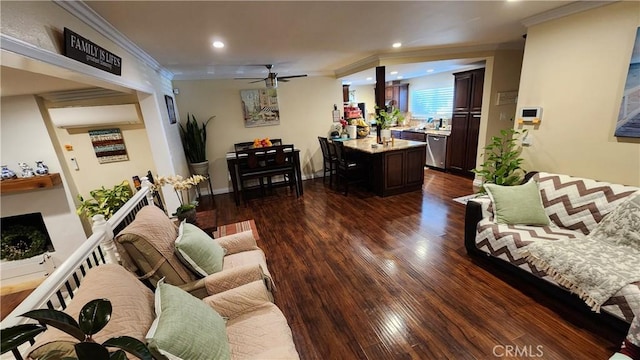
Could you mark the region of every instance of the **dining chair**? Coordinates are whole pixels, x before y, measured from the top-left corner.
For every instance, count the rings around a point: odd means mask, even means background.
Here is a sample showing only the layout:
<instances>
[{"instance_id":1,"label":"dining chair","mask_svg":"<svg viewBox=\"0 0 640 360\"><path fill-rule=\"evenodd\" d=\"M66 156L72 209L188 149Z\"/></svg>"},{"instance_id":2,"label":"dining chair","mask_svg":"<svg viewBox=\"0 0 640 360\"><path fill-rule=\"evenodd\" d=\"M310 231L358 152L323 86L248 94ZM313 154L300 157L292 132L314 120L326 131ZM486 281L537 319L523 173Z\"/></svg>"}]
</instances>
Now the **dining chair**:
<instances>
[{"instance_id":1,"label":"dining chair","mask_svg":"<svg viewBox=\"0 0 640 360\"><path fill-rule=\"evenodd\" d=\"M333 177L336 171L337 161L335 154L334 145L328 141L327 137L322 137L318 136L318 138L323 156L323 183L325 182L325 178L328 173L329 175L329 180L330 188L332 185Z\"/></svg>"},{"instance_id":2,"label":"dining chair","mask_svg":"<svg viewBox=\"0 0 640 360\"><path fill-rule=\"evenodd\" d=\"M279 145L263 148L258 148L241 150L236 152L236 158L238 165L238 175L240 187L245 205L247 202L247 191L255 187L247 186L246 182L250 180L258 180L261 194L263 196L265 195L264 186L264 178L269 179L269 184L273 187L282 185L289 186L290 189L295 187L296 197L299 197L298 188L295 184L295 172L294 145ZM284 179L281 183L274 183L271 181L272 177L282 175Z\"/></svg>"},{"instance_id":3,"label":"dining chair","mask_svg":"<svg viewBox=\"0 0 640 360\"><path fill-rule=\"evenodd\" d=\"M344 145L341 141L333 142L336 158L336 168L337 182L336 188L339 189L340 185L340 179L344 180L345 185L344 190L344 195L347 196L349 187L349 183L363 182L366 180L365 176L366 168L362 162L349 159L349 155L347 151L345 151Z\"/></svg>"}]
</instances>

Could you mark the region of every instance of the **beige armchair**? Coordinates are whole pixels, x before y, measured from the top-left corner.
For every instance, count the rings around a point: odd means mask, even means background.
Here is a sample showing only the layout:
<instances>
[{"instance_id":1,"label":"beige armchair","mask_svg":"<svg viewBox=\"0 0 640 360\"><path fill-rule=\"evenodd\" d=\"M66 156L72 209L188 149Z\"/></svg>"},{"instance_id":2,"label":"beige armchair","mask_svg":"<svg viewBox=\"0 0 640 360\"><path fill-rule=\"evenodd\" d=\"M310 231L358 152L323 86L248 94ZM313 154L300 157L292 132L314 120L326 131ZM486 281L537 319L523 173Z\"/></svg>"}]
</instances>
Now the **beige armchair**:
<instances>
[{"instance_id":1,"label":"beige armchair","mask_svg":"<svg viewBox=\"0 0 640 360\"><path fill-rule=\"evenodd\" d=\"M272 290L272 282L268 270L264 253L257 245L251 231L226 236L211 240L219 243L226 251L223 261L222 271L210 275L202 279L182 263L175 251L175 241L178 235L178 226L159 208L149 204L137 213L135 220L118 234L116 241L123 265L132 272L136 273L141 280L148 280L154 288L160 279L165 278L166 283L178 286L199 297L209 294L220 292L257 280L263 281L269 291Z\"/></svg>"}]
</instances>

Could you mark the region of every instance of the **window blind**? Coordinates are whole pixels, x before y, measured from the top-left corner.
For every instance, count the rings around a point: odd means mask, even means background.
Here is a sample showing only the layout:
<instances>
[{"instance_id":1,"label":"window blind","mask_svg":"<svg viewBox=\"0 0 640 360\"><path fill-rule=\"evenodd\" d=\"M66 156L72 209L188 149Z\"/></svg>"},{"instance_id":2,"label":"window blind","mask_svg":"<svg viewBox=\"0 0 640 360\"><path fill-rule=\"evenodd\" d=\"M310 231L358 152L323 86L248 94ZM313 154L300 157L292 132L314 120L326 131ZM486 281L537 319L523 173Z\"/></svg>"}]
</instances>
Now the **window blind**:
<instances>
[{"instance_id":1,"label":"window blind","mask_svg":"<svg viewBox=\"0 0 640 360\"><path fill-rule=\"evenodd\" d=\"M418 117L433 118L450 118L452 114L453 100L453 87L444 87L442 88L433 88L416 90L411 92L410 107L410 111L413 115Z\"/></svg>"}]
</instances>

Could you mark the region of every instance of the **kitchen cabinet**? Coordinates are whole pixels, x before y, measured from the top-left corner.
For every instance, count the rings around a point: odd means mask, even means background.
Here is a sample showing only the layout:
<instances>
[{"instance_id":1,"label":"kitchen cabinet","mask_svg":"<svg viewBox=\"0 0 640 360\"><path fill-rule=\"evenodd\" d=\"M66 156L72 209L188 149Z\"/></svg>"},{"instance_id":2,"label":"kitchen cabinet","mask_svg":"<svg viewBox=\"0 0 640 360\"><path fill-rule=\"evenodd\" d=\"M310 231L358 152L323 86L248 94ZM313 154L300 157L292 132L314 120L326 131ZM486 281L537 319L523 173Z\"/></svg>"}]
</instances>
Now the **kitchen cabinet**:
<instances>
[{"instance_id":1,"label":"kitchen cabinet","mask_svg":"<svg viewBox=\"0 0 640 360\"><path fill-rule=\"evenodd\" d=\"M402 139L415 141L426 142L426 134L422 132L402 131Z\"/></svg>"},{"instance_id":2,"label":"kitchen cabinet","mask_svg":"<svg viewBox=\"0 0 640 360\"><path fill-rule=\"evenodd\" d=\"M451 122L451 134L448 140L447 147L447 169L453 172L459 173L466 176L473 177L474 173L472 171L476 166L478 140L480 125L484 79L484 68L457 73L454 73L455 78L454 83L454 89L453 112Z\"/></svg>"},{"instance_id":3,"label":"kitchen cabinet","mask_svg":"<svg viewBox=\"0 0 640 360\"><path fill-rule=\"evenodd\" d=\"M385 90L385 103L389 104L390 101L395 100L397 108L402 112L408 112L408 88L409 84L392 83L386 85Z\"/></svg>"}]
</instances>

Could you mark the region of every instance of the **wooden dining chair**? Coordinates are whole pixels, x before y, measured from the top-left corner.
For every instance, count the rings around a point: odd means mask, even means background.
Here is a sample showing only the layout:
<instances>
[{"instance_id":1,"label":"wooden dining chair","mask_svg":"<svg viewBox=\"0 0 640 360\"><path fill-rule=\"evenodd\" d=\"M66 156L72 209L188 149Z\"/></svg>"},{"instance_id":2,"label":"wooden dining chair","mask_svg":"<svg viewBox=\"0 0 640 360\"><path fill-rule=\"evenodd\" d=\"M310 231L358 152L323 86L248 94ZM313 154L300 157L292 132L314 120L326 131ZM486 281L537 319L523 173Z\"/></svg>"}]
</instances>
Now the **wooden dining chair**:
<instances>
[{"instance_id":1,"label":"wooden dining chair","mask_svg":"<svg viewBox=\"0 0 640 360\"><path fill-rule=\"evenodd\" d=\"M336 171L337 163L337 159L335 155L335 151L333 143L330 143L326 137L322 137L318 136L319 141L323 157L323 183L325 182L325 178L328 173L329 175L329 181L330 187L332 186L333 178Z\"/></svg>"},{"instance_id":2,"label":"wooden dining chair","mask_svg":"<svg viewBox=\"0 0 640 360\"><path fill-rule=\"evenodd\" d=\"M336 187L338 190L340 186L340 180L342 179L344 183L344 195L347 196L350 183L364 182L365 180L366 168L362 162L349 159L349 155L347 151L345 151L344 144L340 141L330 143L334 145L336 160L336 174L337 178Z\"/></svg>"},{"instance_id":3,"label":"wooden dining chair","mask_svg":"<svg viewBox=\"0 0 640 360\"><path fill-rule=\"evenodd\" d=\"M295 184L295 178L294 145L280 145L271 147L240 150L236 152L236 158L238 165L238 175L241 193L245 204L247 203L247 191L255 187L246 186L249 180L258 180L261 194L263 196L265 195L264 186L264 178L269 179L269 184L273 187L283 185L287 185L290 189L295 188L296 197L299 197L298 188ZM281 183L275 183L271 182L272 177L282 175L284 179Z\"/></svg>"}]
</instances>

